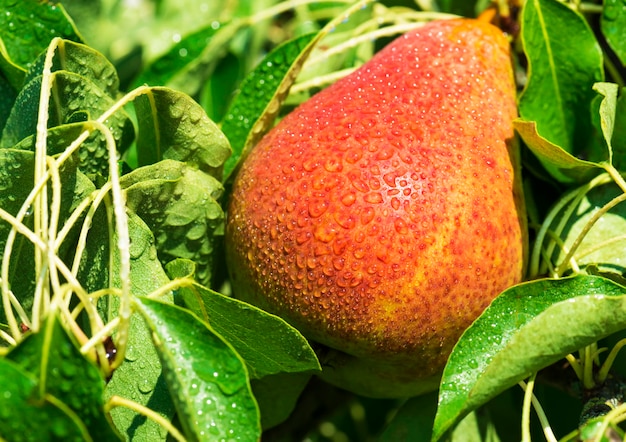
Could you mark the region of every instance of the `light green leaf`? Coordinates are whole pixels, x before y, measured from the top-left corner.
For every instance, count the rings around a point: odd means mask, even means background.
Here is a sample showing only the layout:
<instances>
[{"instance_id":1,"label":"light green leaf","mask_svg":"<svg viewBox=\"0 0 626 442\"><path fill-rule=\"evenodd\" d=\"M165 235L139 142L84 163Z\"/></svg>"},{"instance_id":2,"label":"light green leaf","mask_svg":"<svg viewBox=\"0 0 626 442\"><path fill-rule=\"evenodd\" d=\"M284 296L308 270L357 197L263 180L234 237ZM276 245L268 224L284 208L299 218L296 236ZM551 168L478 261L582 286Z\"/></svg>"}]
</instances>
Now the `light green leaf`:
<instances>
[{"instance_id":1,"label":"light green leaf","mask_svg":"<svg viewBox=\"0 0 626 442\"><path fill-rule=\"evenodd\" d=\"M518 119L513 122L516 130L519 134L526 145L541 161L545 165L549 168L553 176L563 182L585 181L600 173L602 170L600 166L592 162L579 159L543 137L537 131L537 123L533 121L525 121Z\"/></svg>"},{"instance_id":2,"label":"light green leaf","mask_svg":"<svg viewBox=\"0 0 626 442\"><path fill-rule=\"evenodd\" d=\"M139 166L153 164L163 159L170 159L184 162L216 178L221 180L223 166L231 151L228 140L197 103L185 94L167 88L153 87L134 101L137 115L139 130L137 143Z\"/></svg>"},{"instance_id":3,"label":"light green leaf","mask_svg":"<svg viewBox=\"0 0 626 442\"><path fill-rule=\"evenodd\" d=\"M594 158L598 156L595 152L589 151L592 132L590 122L590 104L595 95L592 89L593 84L603 80L603 62L601 49L591 30L583 17L563 3L556 0L530 0L525 2L521 22L522 28L521 35L529 66L528 81L519 101L519 111L523 120L536 122L538 133L544 138L577 157ZM558 179L563 178L549 163L544 165Z\"/></svg>"},{"instance_id":4,"label":"light green leaf","mask_svg":"<svg viewBox=\"0 0 626 442\"><path fill-rule=\"evenodd\" d=\"M165 379L177 409L179 420L186 435L191 440L206 441L227 439L256 440L260 438L260 419L258 409L250 388L245 365L232 348L218 335L187 310L146 298L137 298L137 307L149 326L163 367Z\"/></svg>"},{"instance_id":5,"label":"light green leaf","mask_svg":"<svg viewBox=\"0 0 626 442\"><path fill-rule=\"evenodd\" d=\"M577 276L556 280L538 280L512 287L497 298L462 336L455 347L444 370L439 396L439 405L433 429L433 441L438 439L464 416L533 373L557 361L566 355L626 327L626 288L601 277L585 276Z\"/></svg>"},{"instance_id":6,"label":"light green leaf","mask_svg":"<svg viewBox=\"0 0 626 442\"><path fill-rule=\"evenodd\" d=\"M233 149L233 154L226 162L224 174L226 179L232 173L241 157L245 155L245 150L254 145L271 126L290 88L302 66L317 41L322 37L325 33L312 33L298 37L279 46L269 53L249 75L245 78L240 87L240 91L231 104L221 125L222 130L229 140Z\"/></svg>"},{"instance_id":7,"label":"light green leaf","mask_svg":"<svg viewBox=\"0 0 626 442\"><path fill-rule=\"evenodd\" d=\"M585 234L584 238L574 253L573 258L579 267L593 265L602 271L612 272L622 274L626 269L626 264L624 253L626 246L626 203L620 203L604 214ZM624 193L617 185L611 182L591 189L582 197L575 200L575 207L566 206L555 218L550 228L555 231L566 213L570 214L562 229L556 232L563 244L554 251L552 261L555 266L562 262L583 230L601 208Z\"/></svg>"},{"instance_id":8,"label":"light green leaf","mask_svg":"<svg viewBox=\"0 0 626 442\"><path fill-rule=\"evenodd\" d=\"M617 99L619 88L618 84L603 82L594 84L593 89L603 97L600 102L598 111L600 128L607 146L608 146L608 151L609 163L612 163L612 141L611 143L615 125L615 118Z\"/></svg>"},{"instance_id":9,"label":"light green leaf","mask_svg":"<svg viewBox=\"0 0 626 442\"><path fill-rule=\"evenodd\" d=\"M616 104L615 119L612 141L613 165L616 169L623 172L626 171L626 88L621 88Z\"/></svg>"},{"instance_id":10,"label":"light green leaf","mask_svg":"<svg viewBox=\"0 0 626 442\"><path fill-rule=\"evenodd\" d=\"M603 5L604 5L600 23L602 32L611 48L615 53L619 59L622 65L626 65L626 9L622 0L604 0Z\"/></svg>"},{"instance_id":11,"label":"light green leaf","mask_svg":"<svg viewBox=\"0 0 626 442\"><path fill-rule=\"evenodd\" d=\"M178 294L184 301L186 307L207 323L230 343L246 362L251 378L258 378L279 373L292 373L321 370L317 357L306 339L294 328L278 317L242 301L222 295L199 284L193 284L192 286L179 289ZM178 260L167 265L167 271L171 278L193 276L193 265L183 260Z\"/></svg>"}]
</instances>

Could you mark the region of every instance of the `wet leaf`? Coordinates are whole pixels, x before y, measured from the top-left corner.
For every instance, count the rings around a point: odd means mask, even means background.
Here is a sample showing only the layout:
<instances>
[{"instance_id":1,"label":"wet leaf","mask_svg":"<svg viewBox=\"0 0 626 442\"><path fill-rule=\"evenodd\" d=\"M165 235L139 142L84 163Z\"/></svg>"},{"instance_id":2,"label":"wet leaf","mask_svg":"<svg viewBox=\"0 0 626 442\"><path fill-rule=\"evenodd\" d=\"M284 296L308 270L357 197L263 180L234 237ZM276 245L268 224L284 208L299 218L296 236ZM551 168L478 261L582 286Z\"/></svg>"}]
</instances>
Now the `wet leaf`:
<instances>
[{"instance_id":1,"label":"wet leaf","mask_svg":"<svg viewBox=\"0 0 626 442\"><path fill-rule=\"evenodd\" d=\"M626 288L601 277L589 276L576 276L557 280L539 280L512 287L498 297L463 335L455 347L444 370L439 396L439 405L433 429L433 440L437 440L465 415L535 372L557 361L566 355L626 327Z\"/></svg>"},{"instance_id":2,"label":"wet leaf","mask_svg":"<svg viewBox=\"0 0 626 442\"><path fill-rule=\"evenodd\" d=\"M194 261L197 265L196 278L201 284L209 285L213 274L217 243L217 232L221 232L224 219L224 213L218 201L223 191L220 181L181 162L170 160L164 160L152 165L142 167L122 177L121 184L125 189L127 204L143 219L155 236L158 254L162 264L177 258L186 258Z\"/></svg>"},{"instance_id":3,"label":"wet leaf","mask_svg":"<svg viewBox=\"0 0 626 442\"><path fill-rule=\"evenodd\" d=\"M80 421L76 422L72 417L45 399L38 401L32 399L37 396L37 379L15 363L5 358L0 358L0 382L2 394L0 394L0 439L8 441L21 442L38 442L50 440L92 440L84 432L80 425Z\"/></svg>"},{"instance_id":4,"label":"wet leaf","mask_svg":"<svg viewBox=\"0 0 626 442\"><path fill-rule=\"evenodd\" d=\"M528 81L519 101L519 111L523 120L536 123L538 132L542 137L573 155L597 160L602 154L589 150L593 133L590 122L590 104L596 94L592 89L593 84L603 80L603 62L601 50L591 30L582 16L557 0L530 0L525 3L521 20L522 28L521 37L529 65ZM544 165L558 179L564 178L549 163Z\"/></svg>"},{"instance_id":5,"label":"wet leaf","mask_svg":"<svg viewBox=\"0 0 626 442\"><path fill-rule=\"evenodd\" d=\"M153 164L163 159L177 160L199 169L217 179L221 179L224 162L232 152L227 139L214 123L209 119L203 109L187 95L167 88L153 87L134 101L137 115L139 130L137 141L139 166Z\"/></svg>"},{"instance_id":6,"label":"wet leaf","mask_svg":"<svg viewBox=\"0 0 626 442\"><path fill-rule=\"evenodd\" d=\"M221 125L222 130L229 140L233 149L233 155L226 161L224 178L228 178L247 149L254 145L271 126L288 92L303 64L313 48L314 44L322 37L324 33L310 33L294 39L279 46L269 53L249 75L245 78L240 87L240 91L231 104Z\"/></svg>"},{"instance_id":7,"label":"wet leaf","mask_svg":"<svg viewBox=\"0 0 626 442\"><path fill-rule=\"evenodd\" d=\"M626 65L626 8L622 0L604 0L603 5L603 11L600 22L602 31L609 45L619 59L622 65Z\"/></svg>"},{"instance_id":8,"label":"wet leaf","mask_svg":"<svg viewBox=\"0 0 626 442\"><path fill-rule=\"evenodd\" d=\"M163 368L166 382L175 403L181 425L187 437L193 440L205 441L227 439L256 440L260 439L260 421L257 405L251 392L245 365L232 348L223 339L191 313L179 307L145 298L137 298L137 306L152 332L153 337Z\"/></svg>"},{"instance_id":9,"label":"wet leaf","mask_svg":"<svg viewBox=\"0 0 626 442\"><path fill-rule=\"evenodd\" d=\"M280 373L292 373L321 370L317 357L307 341L301 334L282 319L249 304L223 295L198 284L178 289L178 296L183 299L186 307L207 323L218 333L226 339L246 362L251 378L261 378L268 375ZM171 278L193 276L193 264L179 260L169 264L166 269Z\"/></svg>"},{"instance_id":10,"label":"wet leaf","mask_svg":"<svg viewBox=\"0 0 626 442\"><path fill-rule=\"evenodd\" d=\"M52 58L51 72L62 71L67 71L79 75L88 79L102 91L111 98L115 98L119 92L119 79L115 67L100 53L89 46L68 40L59 39L54 41L54 55ZM44 51L33 63L26 75L24 84L28 84L33 79L43 74L43 70L46 54Z\"/></svg>"},{"instance_id":11,"label":"wet leaf","mask_svg":"<svg viewBox=\"0 0 626 442\"><path fill-rule=\"evenodd\" d=\"M170 421L176 412L163 376L160 360L152 340L151 331L138 313L131 317L128 346L123 363L116 369L105 391L107 398L116 395L132 400L150 408ZM147 296L169 281L156 257L155 240L150 230L136 214L129 213L129 235L131 239L131 293L135 296ZM117 429L130 440L165 441L167 434L160 425L128 408L116 407L110 412ZM92 229L93 237L88 242L88 248L91 252L85 255L83 262L90 272L91 281L97 280L103 274L108 285L108 249L103 251L102 247L109 243L107 225L105 221L94 221ZM104 299L99 306L105 318L109 321L115 317L119 305L117 297ZM121 282L114 271L113 285L118 287ZM119 256L114 261L116 268L119 264ZM162 299L171 302L170 295Z\"/></svg>"},{"instance_id":12,"label":"wet leaf","mask_svg":"<svg viewBox=\"0 0 626 442\"><path fill-rule=\"evenodd\" d=\"M66 71L58 71L51 74L52 90L48 121L49 128L98 118L115 104L115 100L107 95L94 83L85 77ZM41 86L42 76L35 78L21 91L9 116L0 141L0 147L10 147L36 133L39 108L39 93ZM87 173L99 173L104 176L108 176L108 153L102 138L96 133L82 145L78 153L82 172ZM123 152L132 140L133 128L130 118L123 110L119 110L104 122L115 137L118 152Z\"/></svg>"},{"instance_id":13,"label":"wet leaf","mask_svg":"<svg viewBox=\"0 0 626 442\"><path fill-rule=\"evenodd\" d=\"M38 55L46 49L51 40L55 37L61 37L78 42L82 40L70 19L61 5L50 2L0 0L0 52L0 69L4 72L14 89L19 90L22 86L25 72Z\"/></svg>"},{"instance_id":14,"label":"wet leaf","mask_svg":"<svg viewBox=\"0 0 626 442\"><path fill-rule=\"evenodd\" d=\"M84 434L97 435L105 440L119 440L105 416L103 399L104 381L96 367L82 355L70 337L60 324L56 316L52 315L47 318L38 332L30 334L16 347L11 350L6 357L37 380L37 388L30 400L45 402L50 395L65 406L72 414L63 409L80 427L84 428Z\"/></svg>"},{"instance_id":15,"label":"wet leaf","mask_svg":"<svg viewBox=\"0 0 626 442\"><path fill-rule=\"evenodd\" d=\"M11 149L0 149L0 207L11 215L16 216L32 189L34 181L34 154L28 151ZM32 305L35 283L34 247L30 241L20 234L16 236L12 249L11 260L9 267L9 282L12 290L24 308L28 311ZM59 225L63 226L70 214L79 202L89 194L94 188L92 183L83 175L78 172L76 162L69 159L61 168L59 172L62 184L59 217ZM6 247L7 237L12 226L7 222L0 220L0 264ZM72 235L61 245L58 255L65 258L72 248ZM32 229L32 217L29 212L22 222L26 226ZM4 310L0 305L0 318L4 318Z\"/></svg>"}]
</instances>

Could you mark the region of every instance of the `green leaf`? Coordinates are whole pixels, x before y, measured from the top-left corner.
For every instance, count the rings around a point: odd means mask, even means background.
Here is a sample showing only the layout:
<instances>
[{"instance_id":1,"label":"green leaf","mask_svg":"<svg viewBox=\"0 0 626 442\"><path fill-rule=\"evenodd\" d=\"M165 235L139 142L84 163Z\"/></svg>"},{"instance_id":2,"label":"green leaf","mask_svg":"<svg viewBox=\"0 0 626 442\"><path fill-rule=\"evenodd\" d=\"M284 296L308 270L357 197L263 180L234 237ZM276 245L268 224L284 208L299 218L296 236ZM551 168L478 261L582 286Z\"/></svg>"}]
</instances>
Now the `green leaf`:
<instances>
[{"instance_id":1,"label":"green leaf","mask_svg":"<svg viewBox=\"0 0 626 442\"><path fill-rule=\"evenodd\" d=\"M603 215L586 233L582 241L574 253L573 258L579 267L593 265L602 271L612 272L622 274L626 269L626 263L624 263L624 251L626 244L626 203L620 203ZM555 251L552 256L552 261L555 266L560 264L564 259L578 237L601 208L624 193L617 185L612 182L591 189L580 198L576 198L574 207L566 206L555 218L551 225L551 229L556 232L562 243ZM563 217L568 213L568 218L561 229L557 231L557 226L563 222Z\"/></svg>"},{"instance_id":2,"label":"green leaf","mask_svg":"<svg viewBox=\"0 0 626 442\"><path fill-rule=\"evenodd\" d=\"M538 132L541 136L574 156L592 158L599 155L589 150L593 132L591 129L590 104L595 95L592 89L593 84L603 80L603 65L602 52L591 30L582 16L558 0L530 0L525 3L521 20L522 28L521 35L529 66L528 81L519 101L519 111L523 120L536 122ZM545 164L546 168L558 178L563 178L550 164Z\"/></svg>"},{"instance_id":3,"label":"green leaf","mask_svg":"<svg viewBox=\"0 0 626 442\"><path fill-rule=\"evenodd\" d=\"M599 126L608 150L608 155L609 163L612 163L612 155L613 151L612 146L612 138L614 131L617 99L619 88L617 84L605 82L602 82L594 84L593 88L599 95L594 101L601 97L598 107ZM594 125L596 120L595 118L594 118Z\"/></svg>"},{"instance_id":4,"label":"green leaf","mask_svg":"<svg viewBox=\"0 0 626 442\"><path fill-rule=\"evenodd\" d=\"M34 154L28 151L9 149L0 149L0 208L12 215L16 216L32 189L34 181ZM31 242L21 235L17 235L13 244L9 269L9 282L12 290L24 308L28 311L32 305L32 301L36 280L34 258L34 248ZM69 158L59 170L60 179L62 184L59 215L59 226L63 226L70 214L83 198L87 196L94 188L92 183L83 175L78 172L76 162ZM12 226L4 220L0 220L0 263L5 252L7 237ZM72 239L74 238L71 234L61 246L58 253L60 257L65 257L72 249ZM32 217L27 211L27 215L23 220L23 224L27 227L32 228ZM0 318L4 319L4 310L0 306Z\"/></svg>"},{"instance_id":5,"label":"green leaf","mask_svg":"<svg viewBox=\"0 0 626 442\"><path fill-rule=\"evenodd\" d=\"M241 157L245 155L245 150L254 145L271 126L278 113L279 109L304 62L312 50L315 44L325 34L321 32L306 34L296 38L279 46L269 53L249 75L245 78L240 87L240 91L231 104L221 125L222 130L229 140L233 149L233 154L227 161L225 167L225 179L232 173Z\"/></svg>"},{"instance_id":6,"label":"green leaf","mask_svg":"<svg viewBox=\"0 0 626 442\"><path fill-rule=\"evenodd\" d=\"M615 53L619 59L622 65L626 65L626 40L624 32L626 28L626 9L622 1L618 0L604 0L603 5L603 11L600 23L602 32L611 48Z\"/></svg>"},{"instance_id":7,"label":"green leaf","mask_svg":"<svg viewBox=\"0 0 626 442\"><path fill-rule=\"evenodd\" d=\"M551 172L551 174L561 182L580 182L588 180L602 171L601 167L597 164L577 158L551 142L542 136L537 131L537 122L525 121L518 119L513 122L516 130L519 134L526 145L541 161Z\"/></svg>"},{"instance_id":8,"label":"green leaf","mask_svg":"<svg viewBox=\"0 0 626 442\"><path fill-rule=\"evenodd\" d=\"M173 398L183 430L189 439L203 441L227 439L256 440L260 439L260 420L257 406L251 391L244 364L233 349L224 340L188 311L175 306L144 298L137 298L137 307L152 331L154 341L161 360L167 385Z\"/></svg>"},{"instance_id":9,"label":"green leaf","mask_svg":"<svg viewBox=\"0 0 626 442\"><path fill-rule=\"evenodd\" d=\"M46 400L33 400L37 395L37 379L17 364L4 358L0 358L0 383L3 393L0 397L0 439L15 442L36 442L58 440L90 440L80 422L74 420L75 416L67 413Z\"/></svg>"},{"instance_id":10,"label":"green leaf","mask_svg":"<svg viewBox=\"0 0 626 442\"><path fill-rule=\"evenodd\" d=\"M221 57L226 54L228 46L237 33L244 27L244 23L240 21L235 21L228 23L220 23L215 21L209 25L184 37L164 54L151 63L133 83L137 87L142 85L157 86L167 86L190 95L195 95L208 77Z\"/></svg>"},{"instance_id":11,"label":"green leaf","mask_svg":"<svg viewBox=\"0 0 626 442\"><path fill-rule=\"evenodd\" d=\"M294 328L278 317L242 301L228 297L197 284L179 289L177 294L185 301L185 306L207 323L230 343L245 361L251 377L257 379L269 375L280 373L292 373L321 370L317 357L306 339ZM188 262L179 260L167 265L167 271L171 278L192 276L194 267Z\"/></svg>"},{"instance_id":12,"label":"green leaf","mask_svg":"<svg viewBox=\"0 0 626 442\"><path fill-rule=\"evenodd\" d=\"M439 405L433 429L433 440L437 440L465 415L533 373L557 361L566 355L626 327L626 288L601 277L587 276L577 276L556 280L538 280L512 287L499 296L461 337L450 356L442 377L439 398Z\"/></svg>"},{"instance_id":13,"label":"green leaf","mask_svg":"<svg viewBox=\"0 0 626 442\"><path fill-rule=\"evenodd\" d=\"M305 373L281 373L267 376L260 379L252 379L251 384L253 392L258 404L261 414L261 422L263 430L271 428L287 420L295 408L298 400L301 394L307 385L312 375Z\"/></svg>"},{"instance_id":14,"label":"green leaf","mask_svg":"<svg viewBox=\"0 0 626 442\"><path fill-rule=\"evenodd\" d=\"M613 160L613 166L620 171L626 171L626 88L621 88L616 105L614 128L612 138Z\"/></svg>"},{"instance_id":15,"label":"green leaf","mask_svg":"<svg viewBox=\"0 0 626 442\"><path fill-rule=\"evenodd\" d=\"M61 37L75 41L82 40L70 19L61 5L47 2L0 0L0 52L0 68L5 74L15 90L21 89L26 71L38 55L46 49L50 41L55 37Z\"/></svg>"},{"instance_id":16,"label":"green leaf","mask_svg":"<svg viewBox=\"0 0 626 442\"><path fill-rule=\"evenodd\" d=\"M130 399L157 412L165 419L171 420L175 413L175 408L168 391L162 371L160 360L152 340L151 332L139 314L135 313L131 318L127 349L123 363L115 371L105 390L107 398L115 395ZM158 260L152 232L134 212L129 212L128 224L131 243L130 251L131 259L131 293L135 296L146 296L169 282ZM98 283L89 286L90 291L110 285L119 287L121 283L119 279L119 255L116 248L112 280L109 284L109 248L108 227L105 214L101 212L102 218L94 219L87 244L87 253L83 255L82 267L89 275L88 281ZM117 429L130 440L165 441L167 434L160 425L128 408L116 407L110 412ZM99 305L104 318L109 321L115 317L119 306L118 297L106 297ZM164 298L170 303L173 297L169 295Z\"/></svg>"},{"instance_id":17,"label":"green leaf","mask_svg":"<svg viewBox=\"0 0 626 442\"><path fill-rule=\"evenodd\" d=\"M212 277L217 244L216 230L221 232L224 219L224 213L218 201L223 191L220 181L181 162L170 160L163 160L153 165L142 167L122 177L121 184L125 190L127 205L143 219L155 236L160 260L164 264L176 258L186 258L194 261L197 266L196 277L201 284L209 285Z\"/></svg>"},{"instance_id":18,"label":"green leaf","mask_svg":"<svg viewBox=\"0 0 626 442\"><path fill-rule=\"evenodd\" d=\"M201 170L217 179L221 179L223 164L231 153L231 149L227 139L215 124L207 116L203 109L187 95L167 88L154 87L149 89L134 101L137 115L139 130L137 141L139 166L153 164L163 159L171 159L183 162Z\"/></svg>"},{"instance_id":19,"label":"green leaf","mask_svg":"<svg viewBox=\"0 0 626 442\"><path fill-rule=\"evenodd\" d=\"M16 91L12 88L5 76L0 72L0 135L3 130L11 110L13 106L16 99L17 95Z\"/></svg>"},{"instance_id":20,"label":"green leaf","mask_svg":"<svg viewBox=\"0 0 626 442\"><path fill-rule=\"evenodd\" d=\"M428 394L409 399L401 407L381 435L379 439L380 442L411 441L426 441L430 440L432 433L432 427L437 407L437 392L433 392Z\"/></svg>"},{"instance_id":21,"label":"green leaf","mask_svg":"<svg viewBox=\"0 0 626 442\"><path fill-rule=\"evenodd\" d=\"M93 82L85 77L66 71L57 71L51 74L52 90L48 121L48 128L97 118L114 106L115 100L107 95ZM28 137L36 134L39 108L39 94L43 77L39 76L34 79L21 91L9 116L0 141L0 147L11 147ZM83 143L78 153L82 172L87 173L98 173L108 177L108 152L102 136L96 133ZM133 135L133 124L125 111L120 110L105 121L105 125L111 130L116 142L117 150L122 153L130 143Z\"/></svg>"},{"instance_id":22,"label":"green leaf","mask_svg":"<svg viewBox=\"0 0 626 442\"><path fill-rule=\"evenodd\" d=\"M84 434L97 435L105 440L119 440L105 416L103 399L104 383L99 371L91 362L86 360L55 316L51 314L43 324L40 331L30 334L16 347L11 350L6 357L37 379L37 392L30 398L35 401L45 401L50 395L63 405L62 410L70 415L77 424L84 429Z\"/></svg>"},{"instance_id":23,"label":"green leaf","mask_svg":"<svg viewBox=\"0 0 626 442\"><path fill-rule=\"evenodd\" d=\"M51 72L62 71L67 71L79 75L88 79L103 92L111 98L115 98L119 92L119 80L116 69L109 60L96 50L88 46L68 40L58 39L53 43L54 53L52 59ZM40 54L27 72L24 84L27 84L35 78L43 74L43 68L47 51Z\"/></svg>"}]
</instances>

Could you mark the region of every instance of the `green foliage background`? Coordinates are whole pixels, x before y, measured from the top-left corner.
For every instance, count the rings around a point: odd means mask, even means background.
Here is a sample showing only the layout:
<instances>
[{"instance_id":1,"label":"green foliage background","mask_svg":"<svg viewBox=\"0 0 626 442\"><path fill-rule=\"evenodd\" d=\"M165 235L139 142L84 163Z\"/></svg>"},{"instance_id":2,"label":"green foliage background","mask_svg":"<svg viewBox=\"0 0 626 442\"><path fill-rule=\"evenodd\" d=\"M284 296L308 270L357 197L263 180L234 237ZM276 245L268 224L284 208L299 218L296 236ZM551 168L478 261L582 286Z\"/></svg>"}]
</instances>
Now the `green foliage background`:
<instances>
[{"instance_id":1,"label":"green foliage background","mask_svg":"<svg viewBox=\"0 0 626 442\"><path fill-rule=\"evenodd\" d=\"M490 7L489 1L431 0L331 1L67 0L63 3L0 0L0 287L3 302L0 308L0 438L7 440L259 440L450 440L454 441L561 440L605 440L608 434L624 436L619 424L626 414L619 401L594 420L581 413L588 397L606 399L596 388L607 383L611 394L624 396L625 361L619 355L626 327L625 243L626 147L626 8L619 0L499 2L502 26L511 32L519 91L517 131L523 143L524 175L531 234L527 281L502 293L463 336L450 357L438 392L417 398L378 400L358 397L321 383L314 375L322 369L323 358L299 332L279 318L231 297L223 259L224 206L238 163L280 116L321 88L362 64L391 38L427 20L478 15ZM535 405L539 420L530 411L531 390L542 407Z\"/></svg>"}]
</instances>

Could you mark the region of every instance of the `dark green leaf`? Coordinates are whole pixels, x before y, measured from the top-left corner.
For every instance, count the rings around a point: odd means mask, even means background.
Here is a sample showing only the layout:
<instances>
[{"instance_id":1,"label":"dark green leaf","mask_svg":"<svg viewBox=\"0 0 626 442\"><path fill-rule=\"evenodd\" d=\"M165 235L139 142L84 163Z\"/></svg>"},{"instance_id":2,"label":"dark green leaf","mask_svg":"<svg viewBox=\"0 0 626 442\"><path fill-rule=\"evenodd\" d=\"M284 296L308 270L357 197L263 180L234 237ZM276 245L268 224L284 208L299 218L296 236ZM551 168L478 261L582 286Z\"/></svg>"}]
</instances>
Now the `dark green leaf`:
<instances>
[{"instance_id":1,"label":"dark green leaf","mask_svg":"<svg viewBox=\"0 0 626 442\"><path fill-rule=\"evenodd\" d=\"M21 89L25 72L38 55L46 49L51 40L55 37L60 37L75 41L82 40L70 19L61 5L48 2L0 0L0 52L0 67L16 90Z\"/></svg>"},{"instance_id":2,"label":"dark green leaf","mask_svg":"<svg viewBox=\"0 0 626 442\"><path fill-rule=\"evenodd\" d=\"M73 415L73 420L90 435L97 435L105 440L115 440L119 439L113 431L104 413L103 393L104 389L104 380L95 366L83 356L55 316L51 314L43 324L40 331L29 335L7 354L7 358L37 379L37 392L32 399L36 401L44 401L49 394L65 405Z\"/></svg>"},{"instance_id":3,"label":"dark green leaf","mask_svg":"<svg viewBox=\"0 0 626 442\"><path fill-rule=\"evenodd\" d=\"M476 4L479 2L475 0L466 1L468 0L440 0L436 3L438 3L441 11L444 12L460 15L466 17L472 17L476 15Z\"/></svg>"},{"instance_id":4,"label":"dark green leaf","mask_svg":"<svg viewBox=\"0 0 626 442\"><path fill-rule=\"evenodd\" d=\"M300 373L278 373L280 374L266 376L260 379L255 379L251 380L252 389L255 397L258 403L261 414L261 422L263 430L271 428L287 420L290 415L293 411L302 392L311 378L312 374Z\"/></svg>"},{"instance_id":5,"label":"dark green leaf","mask_svg":"<svg viewBox=\"0 0 626 442\"><path fill-rule=\"evenodd\" d=\"M2 393L0 397L0 439L13 442L38 442L59 440L72 441L91 441L81 425L80 421L76 422L73 415L68 415L47 400L33 400L38 394L36 377L28 373L20 366L4 358L0 358L0 382Z\"/></svg>"},{"instance_id":6,"label":"dark green leaf","mask_svg":"<svg viewBox=\"0 0 626 442\"><path fill-rule=\"evenodd\" d=\"M167 86L193 96L198 91L221 57L226 53L228 45L237 33L241 30L243 23L239 21L228 23L221 23L215 22L186 36L172 47L163 55L149 65L134 82L136 87L143 85L156 86Z\"/></svg>"},{"instance_id":7,"label":"dark green leaf","mask_svg":"<svg viewBox=\"0 0 626 442\"><path fill-rule=\"evenodd\" d=\"M294 328L278 317L244 302L220 294L198 284L179 289L178 294L185 302L186 307L207 323L230 343L245 361L252 378L260 378L272 374L321 370L317 357L305 338ZM167 271L171 278L193 276L193 264L179 260L167 265Z\"/></svg>"},{"instance_id":8,"label":"dark green leaf","mask_svg":"<svg viewBox=\"0 0 626 442\"><path fill-rule=\"evenodd\" d=\"M626 327L625 288L601 277L587 276L577 276L556 280L539 280L512 287L497 298L462 336L453 351L444 370L440 390L439 405L433 431L433 440L437 440L461 418L531 374L557 361L566 355Z\"/></svg>"},{"instance_id":9,"label":"dark green leaf","mask_svg":"<svg viewBox=\"0 0 626 442\"><path fill-rule=\"evenodd\" d=\"M593 84L603 80L603 62L601 49L585 20L576 12L558 0L528 0L525 4L522 16L522 39L529 66L529 74L528 81L519 102L519 113L524 120L537 123L537 131L544 138L577 157L598 158L602 155L590 149L593 132L591 128L590 105L595 95L592 89ZM549 164L544 165L552 173L555 169ZM556 178L563 178L556 170Z\"/></svg>"},{"instance_id":10,"label":"dark green leaf","mask_svg":"<svg viewBox=\"0 0 626 442\"><path fill-rule=\"evenodd\" d=\"M163 159L171 159L184 162L205 172L217 179L221 179L224 162L232 152L227 139L214 123L207 116L203 109L187 95L167 88L148 88L146 92L134 101L139 127L137 143L139 166L153 164Z\"/></svg>"},{"instance_id":11,"label":"dark green leaf","mask_svg":"<svg viewBox=\"0 0 626 442\"><path fill-rule=\"evenodd\" d=\"M137 298L137 306L152 332L154 341L162 363L165 379L177 409L179 419L187 437L192 440L205 441L227 439L256 440L260 439L260 420L257 406L251 391L244 364L233 349L219 336L189 312L176 306L144 298Z\"/></svg>"},{"instance_id":12,"label":"dark green leaf","mask_svg":"<svg viewBox=\"0 0 626 442\"><path fill-rule=\"evenodd\" d=\"M601 17L601 30L610 46L617 56L623 65L626 65L626 8L622 0L604 0L604 4L603 13Z\"/></svg>"},{"instance_id":13,"label":"dark green leaf","mask_svg":"<svg viewBox=\"0 0 626 442\"><path fill-rule=\"evenodd\" d=\"M194 261L197 266L196 278L202 284L209 286L213 272L216 246L216 231L221 231L224 219L224 213L218 201L223 191L220 181L181 162L170 160L163 160L153 165L142 167L122 177L121 184L125 188L127 205L144 220L155 236L160 260L164 264L176 258L186 258Z\"/></svg>"},{"instance_id":14,"label":"dark green leaf","mask_svg":"<svg viewBox=\"0 0 626 442\"><path fill-rule=\"evenodd\" d=\"M538 134L536 122L525 121L518 119L514 121L514 126L524 142L529 148L541 161L550 170L552 175L563 182L585 181L600 173L602 170L599 165L594 163L577 158Z\"/></svg>"},{"instance_id":15,"label":"dark green leaf","mask_svg":"<svg viewBox=\"0 0 626 442\"><path fill-rule=\"evenodd\" d=\"M0 71L0 135L3 130L11 110L13 106L16 99L17 95L16 91L12 88L5 76Z\"/></svg>"},{"instance_id":16,"label":"dark green leaf","mask_svg":"<svg viewBox=\"0 0 626 442\"><path fill-rule=\"evenodd\" d=\"M379 438L379 442L412 441L426 441L430 440L432 433L432 427L437 407L437 392L433 392L428 394L409 399L400 408Z\"/></svg>"},{"instance_id":17,"label":"dark green leaf","mask_svg":"<svg viewBox=\"0 0 626 442\"><path fill-rule=\"evenodd\" d=\"M221 125L222 130L229 140L233 149L233 155L226 161L224 173L226 179L232 173L241 157L245 155L245 150L254 145L271 126L292 84L314 45L324 33L310 33L294 39L279 46L269 53L254 70L245 78L240 87L240 91L233 101Z\"/></svg>"}]
</instances>

